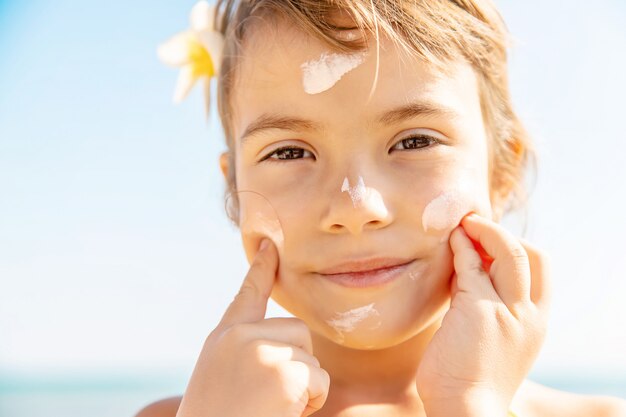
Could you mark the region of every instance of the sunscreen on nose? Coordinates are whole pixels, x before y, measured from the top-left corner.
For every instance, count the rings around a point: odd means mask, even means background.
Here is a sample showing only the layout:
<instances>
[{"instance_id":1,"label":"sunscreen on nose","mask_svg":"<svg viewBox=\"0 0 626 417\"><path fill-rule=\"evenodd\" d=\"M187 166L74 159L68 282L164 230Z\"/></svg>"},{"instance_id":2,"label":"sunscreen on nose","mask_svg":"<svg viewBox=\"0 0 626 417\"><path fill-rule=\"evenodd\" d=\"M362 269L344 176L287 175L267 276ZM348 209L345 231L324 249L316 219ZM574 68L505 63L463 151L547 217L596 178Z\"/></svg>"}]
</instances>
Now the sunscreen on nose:
<instances>
[{"instance_id":1,"label":"sunscreen on nose","mask_svg":"<svg viewBox=\"0 0 626 417\"><path fill-rule=\"evenodd\" d=\"M356 185L351 185L350 180L346 177L345 177L341 186L341 192L348 194L355 209L360 208L364 208L369 211L376 213L382 216L386 216L387 210L382 195L374 188L366 186L365 181L362 176L359 175Z\"/></svg>"},{"instance_id":2,"label":"sunscreen on nose","mask_svg":"<svg viewBox=\"0 0 626 417\"><path fill-rule=\"evenodd\" d=\"M344 178L341 189L342 192L347 192L351 199L354 207L358 207L366 196L367 190L362 176L359 176L357 185L353 186L350 186L350 183L347 177Z\"/></svg>"}]
</instances>

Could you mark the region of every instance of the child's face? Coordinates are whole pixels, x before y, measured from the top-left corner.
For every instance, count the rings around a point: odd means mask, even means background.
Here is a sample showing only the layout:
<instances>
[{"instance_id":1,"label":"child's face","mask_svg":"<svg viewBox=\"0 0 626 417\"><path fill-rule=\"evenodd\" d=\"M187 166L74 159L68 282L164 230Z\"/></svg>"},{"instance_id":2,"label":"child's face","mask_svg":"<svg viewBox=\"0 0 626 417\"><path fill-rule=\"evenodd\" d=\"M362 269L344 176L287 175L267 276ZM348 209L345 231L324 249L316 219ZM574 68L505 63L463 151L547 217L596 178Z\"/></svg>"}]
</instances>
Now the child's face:
<instances>
[{"instance_id":1,"label":"child's face","mask_svg":"<svg viewBox=\"0 0 626 417\"><path fill-rule=\"evenodd\" d=\"M381 39L379 75L376 90L368 103L368 97L376 70L376 47L373 40L364 61L324 92L311 94L304 91L302 63L318 60L323 53L336 53L320 42L282 24L269 29L260 26L245 47L233 93L233 123L237 189L253 191L264 198L252 193L241 193L242 235L248 259L253 257L261 235L267 235L277 243L280 256L279 276L272 295L273 299L320 334L348 346L366 348L391 346L413 336L446 309L453 264L447 237L463 216L471 210L490 218L488 151L475 76L469 65L458 63L453 77L439 76L421 61L402 55L387 39ZM346 262L385 257L410 262L394 280L376 288L348 288L330 281L318 272ZM309 121L309 127L283 122L284 127L260 130L245 139L241 137L251 124L265 114L277 119L295 118ZM403 111L381 120L381 115L410 103L427 103L457 113L453 115ZM422 137L402 141L418 133L440 140L440 145ZM274 152L286 145L295 149ZM254 212L262 212L261 222Z\"/></svg>"}]
</instances>

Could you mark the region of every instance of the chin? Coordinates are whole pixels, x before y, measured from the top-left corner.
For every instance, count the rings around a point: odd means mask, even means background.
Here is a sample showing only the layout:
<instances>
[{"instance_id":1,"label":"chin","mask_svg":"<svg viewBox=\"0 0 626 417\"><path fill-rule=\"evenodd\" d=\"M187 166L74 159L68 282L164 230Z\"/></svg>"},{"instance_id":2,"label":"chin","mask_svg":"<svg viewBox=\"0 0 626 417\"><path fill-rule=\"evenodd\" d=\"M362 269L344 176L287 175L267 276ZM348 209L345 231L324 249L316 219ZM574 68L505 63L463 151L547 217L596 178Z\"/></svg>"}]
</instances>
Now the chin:
<instances>
[{"instance_id":1,"label":"chin","mask_svg":"<svg viewBox=\"0 0 626 417\"><path fill-rule=\"evenodd\" d=\"M450 295L448 281L438 274L429 273L420 281L413 281L408 277L402 277L398 284L386 291L363 292L352 289L340 289L336 292L328 291L333 286L317 285L308 276L296 276L282 273L272 293L273 300L294 316L304 321L313 332L337 344L351 349L368 350L385 349L403 343L421 333L442 315L449 307ZM447 274L447 271L431 271Z\"/></svg>"}]
</instances>

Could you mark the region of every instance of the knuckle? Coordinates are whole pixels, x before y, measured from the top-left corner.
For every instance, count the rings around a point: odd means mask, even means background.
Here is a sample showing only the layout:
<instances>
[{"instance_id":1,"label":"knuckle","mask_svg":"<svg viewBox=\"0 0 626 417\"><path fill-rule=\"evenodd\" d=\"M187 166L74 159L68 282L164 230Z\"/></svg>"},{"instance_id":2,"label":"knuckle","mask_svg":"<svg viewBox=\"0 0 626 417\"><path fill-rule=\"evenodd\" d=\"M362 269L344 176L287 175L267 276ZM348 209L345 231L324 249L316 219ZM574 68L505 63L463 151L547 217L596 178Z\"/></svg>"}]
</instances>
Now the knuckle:
<instances>
[{"instance_id":1,"label":"knuckle","mask_svg":"<svg viewBox=\"0 0 626 417\"><path fill-rule=\"evenodd\" d=\"M513 265L517 268L529 268L529 260L528 255L524 248L520 245L514 245L509 248L508 254L509 258Z\"/></svg>"},{"instance_id":2,"label":"knuckle","mask_svg":"<svg viewBox=\"0 0 626 417\"><path fill-rule=\"evenodd\" d=\"M290 327L294 332L297 336L297 340L302 344L303 349L307 350L312 344L312 340L311 331L308 325L302 320L294 317L295 318L289 318L287 322Z\"/></svg>"},{"instance_id":3,"label":"knuckle","mask_svg":"<svg viewBox=\"0 0 626 417\"><path fill-rule=\"evenodd\" d=\"M508 329L510 322L510 313L506 307L501 306L497 306L494 311L494 317L497 324L499 328L504 329Z\"/></svg>"},{"instance_id":4,"label":"knuckle","mask_svg":"<svg viewBox=\"0 0 626 417\"><path fill-rule=\"evenodd\" d=\"M265 256L261 256L257 255L254 259L250 268L251 270L258 269L268 268L270 264L268 258Z\"/></svg>"},{"instance_id":5,"label":"knuckle","mask_svg":"<svg viewBox=\"0 0 626 417\"><path fill-rule=\"evenodd\" d=\"M250 332L250 324L244 323L236 323L226 328L222 333L222 338L232 343L241 343Z\"/></svg>"},{"instance_id":6,"label":"knuckle","mask_svg":"<svg viewBox=\"0 0 626 417\"><path fill-rule=\"evenodd\" d=\"M265 296L261 290L252 283L247 280L244 282L235 296L235 301L242 298L262 296Z\"/></svg>"},{"instance_id":7,"label":"knuckle","mask_svg":"<svg viewBox=\"0 0 626 417\"><path fill-rule=\"evenodd\" d=\"M483 266L482 260L478 257L476 256L468 256L466 260L466 263L468 270L475 274L476 274L480 275L485 273Z\"/></svg>"},{"instance_id":8,"label":"knuckle","mask_svg":"<svg viewBox=\"0 0 626 417\"><path fill-rule=\"evenodd\" d=\"M507 340L517 340L521 325L518 322L520 316L516 306L510 307L503 305L498 305L494 311L494 317L498 327Z\"/></svg>"},{"instance_id":9,"label":"knuckle","mask_svg":"<svg viewBox=\"0 0 626 417\"><path fill-rule=\"evenodd\" d=\"M258 291L256 287L248 280L245 280L235 297L236 298L249 293L254 293Z\"/></svg>"},{"instance_id":10,"label":"knuckle","mask_svg":"<svg viewBox=\"0 0 626 417\"><path fill-rule=\"evenodd\" d=\"M517 260L524 261L528 262L528 257L527 253L522 246L518 245L514 245L510 247L509 254L512 259Z\"/></svg>"}]
</instances>

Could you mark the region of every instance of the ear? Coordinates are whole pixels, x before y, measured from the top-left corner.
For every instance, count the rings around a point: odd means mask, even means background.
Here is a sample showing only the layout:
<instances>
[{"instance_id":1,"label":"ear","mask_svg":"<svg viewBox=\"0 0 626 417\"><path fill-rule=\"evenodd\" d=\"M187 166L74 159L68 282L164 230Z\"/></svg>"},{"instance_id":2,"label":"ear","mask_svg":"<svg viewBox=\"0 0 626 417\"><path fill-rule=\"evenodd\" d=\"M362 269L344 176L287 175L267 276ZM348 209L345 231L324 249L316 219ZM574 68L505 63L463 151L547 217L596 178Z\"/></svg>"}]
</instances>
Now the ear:
<instances>
[{"instance_id":1,"label":"ear","mask_svg":"<svg viewBox=\"0 0 626 417\"><path fill-rule=\"evenodd\" d=\"M230 167L229 160L229 153L230 152L226 151L222 153L221 154L219 160L220 168L225 180L228 182L228 176Z\"/></svg>"}]
</instances>

